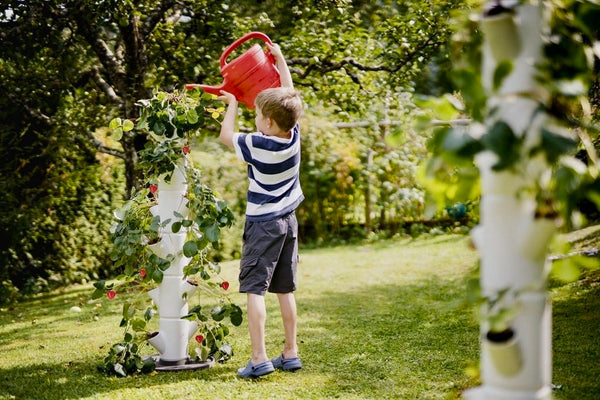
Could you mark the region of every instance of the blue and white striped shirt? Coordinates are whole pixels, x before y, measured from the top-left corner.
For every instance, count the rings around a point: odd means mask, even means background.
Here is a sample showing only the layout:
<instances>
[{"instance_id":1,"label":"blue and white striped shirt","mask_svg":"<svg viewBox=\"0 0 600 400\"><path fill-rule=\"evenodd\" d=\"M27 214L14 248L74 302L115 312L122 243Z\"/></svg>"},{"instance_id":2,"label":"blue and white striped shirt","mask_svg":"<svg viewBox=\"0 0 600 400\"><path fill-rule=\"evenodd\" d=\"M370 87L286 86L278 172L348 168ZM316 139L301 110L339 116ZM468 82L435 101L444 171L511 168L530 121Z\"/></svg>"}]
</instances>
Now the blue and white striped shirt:
<instances>
[{"instance_id":1,"label":"blue and white striped shirt","mask_svg":"<svg viewBox=\"0 0 600 400\"><path fill-rule=\"evenodd\" d=\"M259 132L248 134L236 133L233 137L233 143L237 157L248 163L248 172L249 184L247 198L246 217L248 221L265 221L275 219L296 209L304 198L299 179L300 157L300 134L298 123L292 130L291 138L287 139L271 136L266 136Z\"/></svg>"}]
</instances>

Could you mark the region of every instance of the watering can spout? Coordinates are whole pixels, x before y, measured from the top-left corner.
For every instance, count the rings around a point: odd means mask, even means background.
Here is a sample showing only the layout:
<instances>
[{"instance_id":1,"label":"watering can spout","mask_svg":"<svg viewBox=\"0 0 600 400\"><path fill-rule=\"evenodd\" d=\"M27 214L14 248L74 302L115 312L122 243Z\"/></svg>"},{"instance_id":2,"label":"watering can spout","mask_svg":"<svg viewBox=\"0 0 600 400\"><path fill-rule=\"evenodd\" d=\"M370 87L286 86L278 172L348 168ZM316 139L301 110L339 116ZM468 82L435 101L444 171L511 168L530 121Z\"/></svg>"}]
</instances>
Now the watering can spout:
<instances>
[{"instance_id":1,"label":"watering can spout","mask_svg":"<svg viewBox=\"0 0 600 400\"><path fill-rule=\"evenodd\" d=\"M213 86L198 84L186 84L185 87L188 90L192 90L196 88L199 88L204 91L208 93L217 95L221 95L220 91L225 89L224 88L224 84L222 84L218 86Z\"/></svg>"}]
</instances>

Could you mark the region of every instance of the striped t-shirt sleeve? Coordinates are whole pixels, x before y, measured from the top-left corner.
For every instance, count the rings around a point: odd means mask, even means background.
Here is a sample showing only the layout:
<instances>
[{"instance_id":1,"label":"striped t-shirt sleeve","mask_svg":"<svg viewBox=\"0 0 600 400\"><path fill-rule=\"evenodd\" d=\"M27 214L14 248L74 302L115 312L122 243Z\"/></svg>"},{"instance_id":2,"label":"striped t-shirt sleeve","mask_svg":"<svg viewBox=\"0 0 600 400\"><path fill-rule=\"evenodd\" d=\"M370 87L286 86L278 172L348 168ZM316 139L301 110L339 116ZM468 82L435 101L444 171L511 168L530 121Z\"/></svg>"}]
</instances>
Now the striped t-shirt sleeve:
<instances>
[{"instance_id":1,"label":"striped t-shirt sleeve","mask_svg":"<svg viewBox=\"0 0 600 400\"><path fill-rule=\"evenodd\" d=\"M246 218L250 221L263 221L277 218L294 210L304 198L299 181L300 151L300 137L299 128L297 124L292 130L291 138L285 139L256 133L248 134L236 133L233 138L233 142L237 157L248 163L248 173L249 185L247 197Z\"/></svg>"}]
</instances>

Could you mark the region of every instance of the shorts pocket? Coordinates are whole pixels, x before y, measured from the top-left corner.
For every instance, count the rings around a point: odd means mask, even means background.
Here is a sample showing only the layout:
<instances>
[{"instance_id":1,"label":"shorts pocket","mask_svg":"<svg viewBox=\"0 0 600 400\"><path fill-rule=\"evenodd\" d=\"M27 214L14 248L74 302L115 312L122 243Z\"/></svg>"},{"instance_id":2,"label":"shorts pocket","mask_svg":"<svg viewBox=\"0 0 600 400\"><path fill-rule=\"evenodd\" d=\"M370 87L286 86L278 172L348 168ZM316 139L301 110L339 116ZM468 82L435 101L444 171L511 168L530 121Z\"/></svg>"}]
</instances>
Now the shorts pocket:
<instances>
[{"instance_id":1,"label":"shorts pocket","mask_svg":"<svg viewBox=\"0 0 600 400\"><path fill-rule=\"evenodd\" d=\"M240 269L239 280L242 281L246 278L258 263L259 257L254 257L250 258L246 258L242 259L240 265Z\"/></svg>"}]
</instances>

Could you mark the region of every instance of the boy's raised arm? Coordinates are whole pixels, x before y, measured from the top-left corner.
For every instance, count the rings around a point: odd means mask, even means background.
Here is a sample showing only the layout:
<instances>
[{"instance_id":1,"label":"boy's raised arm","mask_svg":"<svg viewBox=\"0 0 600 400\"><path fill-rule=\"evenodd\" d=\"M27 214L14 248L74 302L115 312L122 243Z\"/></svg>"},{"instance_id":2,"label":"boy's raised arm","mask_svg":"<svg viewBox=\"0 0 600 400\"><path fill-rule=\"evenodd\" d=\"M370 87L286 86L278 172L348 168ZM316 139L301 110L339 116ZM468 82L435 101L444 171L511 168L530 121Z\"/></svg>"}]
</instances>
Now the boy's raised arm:
<instances>
[{"instance_id":1,"label":"boy's raised arm","mask_svg":"<svg viewBox=\"0 0 600 400\"><path fill-rule=\"evenodd\" d=\"M276 62L276 66L279 71L280 75L281 86L293 88L293 83L291 75L289 68L278 44L269 45L267 42L266 45L269 50L274 57Z\"/></svg>"},{"instance_id":2,"label":"boy's raised arm","mask_svg":"<svg viewBox=\"0 0 600 400\"><path fill-rule=\"evenodd\" d=\"M234 148L233 143L233 138L235 131L235 125L237 117L237 112L238 104L236 99L234 95L228 92L221 90L222 95L218 97L218 100L222 101L228 105L223 121L221 125L220 136L220 141L227 146L232 149Z\"/></svg>"}]
</instances>

